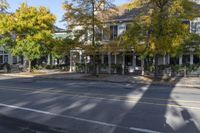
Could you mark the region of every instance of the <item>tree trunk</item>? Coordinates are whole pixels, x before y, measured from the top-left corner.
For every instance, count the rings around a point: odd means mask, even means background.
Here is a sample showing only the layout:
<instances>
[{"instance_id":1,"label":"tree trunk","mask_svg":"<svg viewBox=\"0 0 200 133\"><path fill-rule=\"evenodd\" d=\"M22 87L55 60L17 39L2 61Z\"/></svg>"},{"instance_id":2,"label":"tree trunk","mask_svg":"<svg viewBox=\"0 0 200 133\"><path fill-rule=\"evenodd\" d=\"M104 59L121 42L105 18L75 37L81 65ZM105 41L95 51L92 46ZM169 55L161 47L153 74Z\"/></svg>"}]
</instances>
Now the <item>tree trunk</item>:
<instances>
[{"instance_id":1,"label":"tree trunk","mask_svg":"<svg viewBox=\"0 0 200 133\"><path fill-rule=\"evenodd\" d=\"M32 70L32 69L31 66L32 68L31 64L31 60L28 60L28 72L31 72Z\"/></svg>"},{"instance_id":2,"label":"tree trunk","mask_svg":"<svg viewBox=\"0 0 200 133\"><path fill-rule=\"evenodd\" d=\"M92 44L95 48L96 47L95 40L95 0L92 0ZM94 68L94 73L92 73L96 76L98 76L98 52L96 57L96 53L95 53L93 61L94 61L94 66L93 70Z\"/></svg>"},{"instance_id":3,"label":"tree trunk","mask_svg":"<svg viewBox=\"0 0 200 133\"><path fill-rule=\"evenodd\" d=\"M158 67L158 55L156 53L155 58L155 66L154 77L157 78L158 76L158 70L159 72Z\"/></svg>"},{"instance_id":4,"label":"tree trunk","mask_svg":"<svg viewBox=\"0 0 200 133\"><path fill-rule=\"evenodd\" d=\"M50 52L50 65L52 68L53 63L52 59L53 60L52 58L52 54Z\"/></svg>"},{"instance_id":5,"label":"tree trunk","mask_svg":"<svg viewBox=\"0 0 200 133\"><path fill-rule=\"evenodd\" d=\"M58 58L57 60L57 65L61 64L60 63L60 60Z\"/></svg>"}]
</instances>

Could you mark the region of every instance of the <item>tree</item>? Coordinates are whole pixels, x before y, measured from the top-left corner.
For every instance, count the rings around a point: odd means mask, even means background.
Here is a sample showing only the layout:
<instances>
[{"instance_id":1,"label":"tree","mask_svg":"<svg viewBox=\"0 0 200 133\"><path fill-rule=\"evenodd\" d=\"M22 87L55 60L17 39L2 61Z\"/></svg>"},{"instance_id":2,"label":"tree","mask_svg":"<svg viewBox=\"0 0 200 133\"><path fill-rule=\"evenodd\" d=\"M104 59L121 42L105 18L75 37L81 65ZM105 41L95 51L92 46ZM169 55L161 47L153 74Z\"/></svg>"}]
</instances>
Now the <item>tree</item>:
<instances>
[{"instance_id":1,"label":"tree","mask_svg":"<svg viewBox=\"0 0 200 133\"><path fill-rule=\"evenodd\" d=\"M99 50L101 32L105 29L104 24L105 26L105 20L107 20L112 13L113 15L114 8L115 6L108 0L75 0L71 2L70 1L66 1L63 5L65 12L64 21L65 19L68 23L68 28L74 31L75 31L75 36L84 44L86 43L92 45L90 48L92 48L91 53L89 54L93 55L93 64L96 64L94 71L95 73L97 69L95 68L99 66L97 66L99 61L98 56L96 56Z\"/></svg>"},{"instance_id":2,"label":"tree","mask_svg":"<svg viewBox=\"0 0 200 133\"><path fill-rule=\"evenodd\" d=\"M9 6L9 5L6 0L0 0L0 13L5 13Z\"/></svg>"},{"instance_id":3,"label":"tree","mask_svg":"<svg viewBox=\"0 0 200 133\"><path fill-rule=\"evenodd\" d=\"M181 54L183 54L183 52L188 51L186 52L190 51L188 52L193 52L199 56L200 56L200 35L195 33L191 33L185 40L181 47L180 47L178 52Z\"/></svg>"},{"instance_id":4,"label":"tree","mask_svg":"<svg viewBox=\"0 0 200 133\"><path fill-rule=\"evenodd\" d=\"M47 47L50 43L51 37L52 39L53 26L55 22L55 16L51 14L49 10L44 7L40 7L38 8L34 7L30 7L25 4L21 4L20 8L14 13L2 18L6 20L4 21L0 20L1 33L3 33L1 35L5 36L7 41L14 40L10 44L8 48L14 56L15 55L23 55L28 62L28 67L29 73L31 70L31 63L34 59L38 59L47 52ZM9 45L6 42L7 46ZM7 25L10 24L12 25Z\"/></svg>"},{"instance_id":5,"label":"tree","mask_svg":"<svg viewBox=\"0 0 200 133\"><path fill-rule=\"evenodd\" d=\"M59 58L67 56L69 56L70 52L71 49L78 45L77 40L74 40L73 37L69 36L68 36L64 38L54 38L52 42L53 42L53 43L52 47L53 45L51 52L55 57Z\"/></svg>"},{"instance_id":6,"label":"tree","mask_svg":"<svg viewBox=\"0 0 200 133\"><path fill-rule=\"evenodd\" d=\"M124 40L132 44L132 45L136 51L142 54L143 58L151 54L155 57L155 76L159 75L158 74L158 61L159 55L170 54L175 54L189 34L189 25L183 21L187 20L191 20L199 15L198 10L195 5L197 4L188 0L143 0L145 1L138 0L134 0L130 5L129 3L129 8L142 9L139 15L135 18L133 23L131 27L124 36Z\"/></svg>"}]
</instances>

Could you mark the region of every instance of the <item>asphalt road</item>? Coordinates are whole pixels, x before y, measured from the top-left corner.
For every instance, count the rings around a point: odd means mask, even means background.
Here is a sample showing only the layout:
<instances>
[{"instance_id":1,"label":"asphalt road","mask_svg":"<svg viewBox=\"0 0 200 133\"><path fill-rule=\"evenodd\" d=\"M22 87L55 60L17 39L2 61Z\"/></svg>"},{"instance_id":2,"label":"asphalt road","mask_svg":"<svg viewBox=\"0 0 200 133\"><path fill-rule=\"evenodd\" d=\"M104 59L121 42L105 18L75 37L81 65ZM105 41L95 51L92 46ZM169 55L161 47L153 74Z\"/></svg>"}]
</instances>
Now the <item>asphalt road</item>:
<instances>
[{"instance_id":1,"label":"asphalt road","mask_svg":"<svg viewBox=\"0 0 200 133\"><path fill-rule=\"evenodd\" d=\"M175 133L200 133L200 89L194 88L186 88L149 85L123 84L99 82L73 81L45 80L17 79L1 78L0 83L0 133Z\"/></svg>"}]
</instances>

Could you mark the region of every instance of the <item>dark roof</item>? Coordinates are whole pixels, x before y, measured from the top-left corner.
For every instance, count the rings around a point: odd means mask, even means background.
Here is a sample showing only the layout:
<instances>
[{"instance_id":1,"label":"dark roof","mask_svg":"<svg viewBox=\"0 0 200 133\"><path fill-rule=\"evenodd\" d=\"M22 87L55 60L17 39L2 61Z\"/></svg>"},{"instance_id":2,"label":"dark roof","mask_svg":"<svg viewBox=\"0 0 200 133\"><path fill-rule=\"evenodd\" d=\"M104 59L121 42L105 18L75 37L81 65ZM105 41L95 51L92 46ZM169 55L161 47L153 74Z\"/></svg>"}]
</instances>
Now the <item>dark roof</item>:
<instances>
[{"instance_id":1,"label":"dark roof","mask_svg":"<svg viewBox=\"0 0 200 133\"><path fill-rule=\"evenodd\" d=\"M131 21L141 13L143 12L147 12L145 10L147 7L146 6L141 8L128 9L124 9L123 13L122 14L115 17L109 20L109 22L130 22ZM200 9L200 4L196 4L195 7L195 8Z\"/></svg>"},{"instance_id":2,"label":"dark roof","mask_svg":"<svg viewBox=\"0 0 200 133\"><path fill-rule=\"evenodd\" d=\"M141 8L136 8L129 10L125 10L123 14L118 16L114 18L113 17L113 21L131 21L132 20L141 13L143 9Z\"/></svg>"},{"instance_id":3,"label":"dark roof","mask_svg":"<svg viewBox=\"0 0 200 133\"><path fill-rule=\"evenodd\" d=\"M67 32L66 31L66 30L58 27L54 25L54 27L53 28L55 33Z\"/></svg>"},{"instance_id":4,"label":"dark roof","mask_svg":"<svg viewBox=\"0 0 200 133\"><path fill-rule=\"evenodd\" d=\"M71 35L66 32L62 32L64 33L55 33L53 34L53 38L58 38L62 39L66 38L70 36Z\"/></svg>"}]
</instances>

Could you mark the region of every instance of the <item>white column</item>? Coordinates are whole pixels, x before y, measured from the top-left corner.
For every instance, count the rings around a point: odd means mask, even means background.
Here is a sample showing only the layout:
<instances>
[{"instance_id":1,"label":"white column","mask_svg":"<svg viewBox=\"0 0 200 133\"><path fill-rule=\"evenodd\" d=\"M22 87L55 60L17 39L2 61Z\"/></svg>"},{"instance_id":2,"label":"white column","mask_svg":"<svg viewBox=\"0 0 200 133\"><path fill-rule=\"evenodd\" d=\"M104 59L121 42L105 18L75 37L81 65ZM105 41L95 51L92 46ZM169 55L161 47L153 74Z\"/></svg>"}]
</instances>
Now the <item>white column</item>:
<instances>
[{"instance_id":1,"label":"white column","mask_svg":"<svg viewBox=\"0 0 200 133\"><path fill-rule=\"evenodd\" d=\"M112 53L108 52L108 73L111 74L111 54Z\"/></svg>"},{"instance_id":2,"label":"white column","mask_svg":"<svg viewBox=\"0 0 200 133\"><path fill-rule=\"evenodd\" d=\"M183 63L183 56L181 55L179 55L179 65L182 65Z\"/></svg>"},{"instance_id":3,"label":"white column","mask_svg":"<svg viewBox=\"0 0 200 133\"><path fill-rule=\"evenodd\" d=\"M4 52L3 55L3 63L5 63L4 58Z\"/></svg>"},{"instance_id":4,"label":"white column","mask_svg":"<svg viewBox=\"0 0 200 133\"><path fill-rule=\"evenodd\" d=\"M8 62L9 64L13 64L13 56L10 54L8 54ZM5 57L4 56L6 55L3 56L4 60L3 58L4 62L5 64Z\"/></svg>"},{"instance_id":5,"label":"white column","mask_svg":"<svg viewBox=\"0 0 200 133\"><path fill-rule=\"evenodd\" d=\"M79 63L82 63L82 51L80 49L79 54Z\"/></svg>"},{"instance_id":6,"label":"white column","mask_svg":"<svg viewBox=\"0 0 200 133\"><path fill-rule=\"evenodd\" d=\"M136 64L136 56L133 52L132 57L132 66L135 70Z\"/></svg>"},{"instance_id":7,"label":"white column","mask_svg":"<svg viewBox=\"0 0 200 133\"><path fill-rule=\"evenodd\" d=\"M126 74L125 73L125 53L123 51L122 59L123 57L122 62L122 75Z\"/></svg>"},{"instance_id":8,"label":"white column","mask_svg":"<svg viewBox=\"0 0 200 133\"><path fill-rule=\"evenodd\" d=\"M193 53L190 53L190 65L193 65L194 64L194 60L193 62L194 59L194 57Z\"/></svg>"},{"instance_id":9,"label":"white column","mask_svg":"<svg viewBox=\"0 0 200 133\"><path fill-rule=\"evenodd\" d=\"M153 65L155 65L155 56L153 59Z\"/></svg>"},{"instance_id":10,"label":"white column","mask_svg":"<svg viewBox=\"0 0 200 133\"><path fill-rule=\"evenodd\" d=\"M167 54L167 63L170 64L170 56L171 55Z\"/></svg>"},{"instance_id":11,"label":"white column","mask_svg":"<svg viewBox=\"0 0 200 133\"><path fill-rule=\"evenodd\" d=\"M143 77L144 73L144 59L142 59L141 62L141 70L142 72L141 74Z\"/></svg>"},{"instance_id":12,"label":"white column","mask_svg":"<svg viewBox=\"0 0 200 133\"><path fill-rule=\"evenodd\" d=\"M117 64L117 54L115 52L114 57L114 63Z\"/></svg>"},{"instance_id":13,"label":"white column","mask_svg":"<svg viewBox=\"0 0 200 133\"><path fill-rule=\"evenodd\" d=\"M85 61L85 72L87 75L87 56L84 57Z\"/></svg>"},{"instance_id":14,"label":"white column","mask_svg":"<svg viewBox=\"0 0 200 133\"><path fill-rule=\"evenodd\" d=\"M166 55L164 55L163 58L163 65L166 65Z\"/></svg>"}]
</instances>

